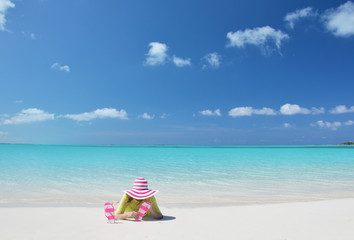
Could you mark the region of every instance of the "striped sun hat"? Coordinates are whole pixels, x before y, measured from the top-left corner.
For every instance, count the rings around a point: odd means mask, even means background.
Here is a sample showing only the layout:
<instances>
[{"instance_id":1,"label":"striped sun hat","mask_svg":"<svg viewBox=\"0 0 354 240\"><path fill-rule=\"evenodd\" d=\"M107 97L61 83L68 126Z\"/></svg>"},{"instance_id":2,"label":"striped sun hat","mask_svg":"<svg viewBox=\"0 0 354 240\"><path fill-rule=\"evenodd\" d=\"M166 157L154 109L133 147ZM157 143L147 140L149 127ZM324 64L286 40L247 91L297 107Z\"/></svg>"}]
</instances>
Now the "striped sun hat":
<instances>
[{"instance_id":1,"label":"striped sun hat","mask_svg":"<svg viewBox=\"0 0 354 240\"><path fill-rule=\"evenodd\" d=\"M144 178L138 178L134 181L134 185L133 189L124 191L127 194L131 197L138 200L142 200L150 197L154 195L158 192L158 190L154 190L148 189L148 183L146 179Z\"/></svg>"}]
</instances>

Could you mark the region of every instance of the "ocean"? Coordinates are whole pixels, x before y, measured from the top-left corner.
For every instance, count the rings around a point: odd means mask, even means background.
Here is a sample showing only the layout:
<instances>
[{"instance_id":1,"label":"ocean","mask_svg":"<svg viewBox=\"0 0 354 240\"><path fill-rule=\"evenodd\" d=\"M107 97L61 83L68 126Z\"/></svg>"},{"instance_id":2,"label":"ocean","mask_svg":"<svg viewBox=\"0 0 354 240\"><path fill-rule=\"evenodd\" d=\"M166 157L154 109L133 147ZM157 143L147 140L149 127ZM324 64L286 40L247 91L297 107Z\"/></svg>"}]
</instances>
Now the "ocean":
<instances>
[{"instance_id":1,"label":"ocean","mask_svg":"<svg viewBox=\"0 0 354 240\"><path fill-rule=\"evenodd\" d=\"M354 197L354 146L348 146L157 146L130 146L56 145L38 145L0 144L0 204L54 204L95 205L114 200L120 200L124 190L132 189L134 180L138 177L145 177L149 183L149 188L159 190L156 196L159 203L167 205L192 205L213 204L217 205L228 204L243 204L304 201Z\"/></svg>"}]
</instances>

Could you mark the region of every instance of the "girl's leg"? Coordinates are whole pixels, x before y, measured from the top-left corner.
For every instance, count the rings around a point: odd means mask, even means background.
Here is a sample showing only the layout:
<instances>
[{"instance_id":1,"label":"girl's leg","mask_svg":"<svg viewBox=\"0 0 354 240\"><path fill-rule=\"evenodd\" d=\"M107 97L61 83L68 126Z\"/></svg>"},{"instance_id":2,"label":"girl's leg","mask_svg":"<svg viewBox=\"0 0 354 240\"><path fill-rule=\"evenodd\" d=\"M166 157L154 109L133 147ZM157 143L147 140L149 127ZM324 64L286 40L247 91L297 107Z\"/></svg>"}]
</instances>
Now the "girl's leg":
<instances>
[{"instance_id":1,"label":"girl's leg","mask_svg":"<svg viewBox=\"0 0 354 240\"><path fill-rule=\"evenodd\" d=\"M112 204L115 211L117 209L119 205L119 201L113 201Z\"/></svg>"},{"instance_id":2,"label":"girl's leg","mask_svg":"<svg viewBox=\"0 0 354 240\"><path fill-rule=\"evenodd\" d=\"M116 211L119 205L119 201L114 201L113 200L112 205L114 209L114 213ZM115 215L115 220L117 220L116 217Z\"/></svg>"}]
</instances>

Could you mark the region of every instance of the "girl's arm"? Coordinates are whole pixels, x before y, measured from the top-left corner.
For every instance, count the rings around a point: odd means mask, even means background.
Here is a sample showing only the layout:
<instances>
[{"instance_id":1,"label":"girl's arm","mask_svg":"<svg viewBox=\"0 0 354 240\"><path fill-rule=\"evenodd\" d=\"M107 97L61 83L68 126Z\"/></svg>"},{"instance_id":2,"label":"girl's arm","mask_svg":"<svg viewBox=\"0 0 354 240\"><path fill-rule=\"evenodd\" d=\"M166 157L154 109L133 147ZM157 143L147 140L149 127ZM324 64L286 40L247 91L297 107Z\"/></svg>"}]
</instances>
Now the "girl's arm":
<instances>
[{"instance_id":1,"label":"girl's arm","mask_svg":"<svg viewBox=\"0 0 354 240\"><path fill-rule=\"evenodd\" d=\"M148 199L152 205L150 209L151 216L155 219L162 219L163 217L163 216L157 204L156 198L153 195L152 197Z\"/></svg>"},{"instance_id":2,"label":"girl's arm","mask_svg":"<svg viewBox=\"0 0 354 240\"><path fill-rule=\"evenodd\" d=\"M150 212L153 218L156 219L162 219L163 217L164 216L160 213L153 210L153 208L150 208Z\"/></svg>"}]
</instances>

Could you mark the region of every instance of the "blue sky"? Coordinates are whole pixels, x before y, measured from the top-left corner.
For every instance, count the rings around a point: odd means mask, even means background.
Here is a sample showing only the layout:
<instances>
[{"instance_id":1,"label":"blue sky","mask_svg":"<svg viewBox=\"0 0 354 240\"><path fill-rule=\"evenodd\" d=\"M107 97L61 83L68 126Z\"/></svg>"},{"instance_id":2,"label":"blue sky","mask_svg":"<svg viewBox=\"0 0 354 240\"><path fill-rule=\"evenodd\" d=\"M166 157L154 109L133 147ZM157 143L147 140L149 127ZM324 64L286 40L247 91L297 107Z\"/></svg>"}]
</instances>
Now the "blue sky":
<instances>
[{"instance_id":1,"label":"blue sky","mask_svg":"<svg viewBox=\"0 0 354 240\"><path fill-rule=\"evenodd\" d=\"M354 1L206 1L108 1L0 0L0 142L19 143L63 144L214 144L222 145L241 144L333 144L354 140Z\"/></svg>"}]
</instances>

